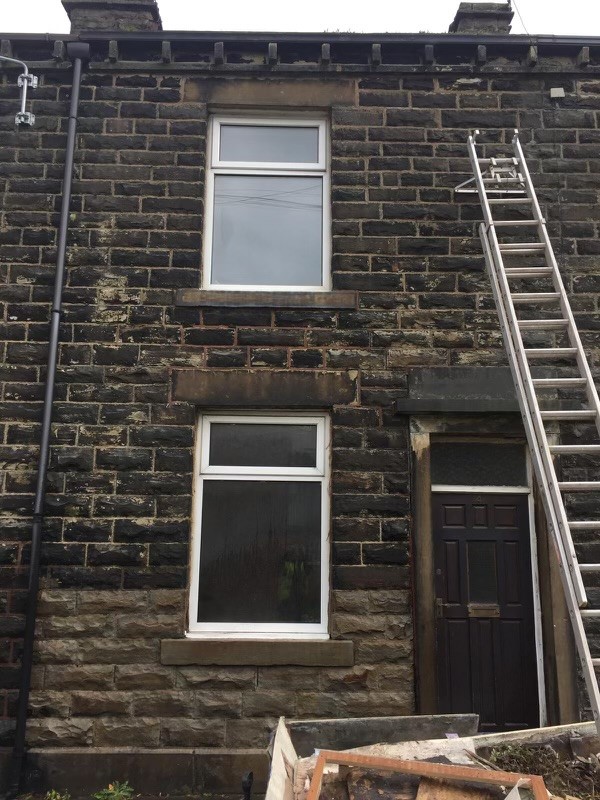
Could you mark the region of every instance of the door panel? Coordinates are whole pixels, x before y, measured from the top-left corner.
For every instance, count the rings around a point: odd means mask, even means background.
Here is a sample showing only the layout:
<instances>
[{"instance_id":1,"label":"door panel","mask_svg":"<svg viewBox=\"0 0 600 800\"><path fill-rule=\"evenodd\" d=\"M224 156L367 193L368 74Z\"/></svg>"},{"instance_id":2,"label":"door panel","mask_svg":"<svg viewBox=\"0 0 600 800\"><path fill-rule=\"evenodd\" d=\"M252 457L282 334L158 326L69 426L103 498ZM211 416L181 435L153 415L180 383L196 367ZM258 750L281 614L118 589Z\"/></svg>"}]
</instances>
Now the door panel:
<instances>
[{"instance_id":1,"label":"door panel","mask_svg":"<svg viewBox=\"0 0 600 800\"><path fill-rule=\"evenodd\" d=\"M538 724L538 710L528 508L526 495L436 494L432 498L435 566L438 709L440 713L475 712L480 714L480 729L488 732L532 727Z\"/></svg>"}]
</instances>

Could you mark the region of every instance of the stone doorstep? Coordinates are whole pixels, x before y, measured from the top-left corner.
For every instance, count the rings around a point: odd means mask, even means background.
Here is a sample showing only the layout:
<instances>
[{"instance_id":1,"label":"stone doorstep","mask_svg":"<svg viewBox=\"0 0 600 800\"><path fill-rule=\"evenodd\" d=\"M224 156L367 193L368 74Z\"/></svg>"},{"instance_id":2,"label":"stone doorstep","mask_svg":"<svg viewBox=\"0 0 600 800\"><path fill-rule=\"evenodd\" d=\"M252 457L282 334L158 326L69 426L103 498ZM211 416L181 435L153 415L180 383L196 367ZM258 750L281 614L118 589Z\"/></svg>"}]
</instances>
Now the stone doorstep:
<instances>
[{"instance_id":1,"label":"stone doorstep","mask_svg":"<svg viewBox=\"0 0 600 800\"><path fill-rule=\"evenodd\" d=\"M157 795L220 794L242 796L241 782L243 774L251 770L254 774L253 795L264 794L267 785L269 761L266 750L250 749L173 749L51 748L29 750L24 791L42 793L52 789L62 792L68 792L75 798L93 793L106 786L112 781L129 781L136 794ZM0 792L6 791L12 750L8 748L0 749Z\"/></svg>"}]
</instances>

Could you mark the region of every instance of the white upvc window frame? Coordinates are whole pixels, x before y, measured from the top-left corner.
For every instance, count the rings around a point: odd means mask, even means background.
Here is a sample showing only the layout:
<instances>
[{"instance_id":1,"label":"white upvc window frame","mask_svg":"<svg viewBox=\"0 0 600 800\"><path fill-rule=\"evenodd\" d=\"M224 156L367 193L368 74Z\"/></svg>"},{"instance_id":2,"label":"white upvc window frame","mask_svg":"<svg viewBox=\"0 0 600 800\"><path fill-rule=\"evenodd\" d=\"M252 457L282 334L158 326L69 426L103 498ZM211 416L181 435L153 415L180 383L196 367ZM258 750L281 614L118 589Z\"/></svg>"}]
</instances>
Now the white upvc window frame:
<instances>
[{"instance_id":1,"label":"white upvc window frame","mask_svg":"<svg viewBox=\"0 0 600 800\"><path fill-rule=\"evenodd\" d=\"M331 271L330 267L331 251L330 173L328 151L328 123L324 117L270 116L231 116L219 114L210 118L208 134L208 160L206 172L206 187L203 249L202 288L223 291L275 291L296 292L301 291L322 292L331 290ZM246 284L225 284L212 282L213 229L214 215L214 188L216 175L242 175L304 177L322 177L322 244L321 285L304 284L300 285L254 284L250 281ZM220 129L222 125L270 126L285 127L318 127L318 160L312 163L223 161L220 157Z\"/></svg>"},{"instance_id":2,"label":"white upvc window frame","mask_svg":"<svg viewBox=\"0 0 600 800\"><path fill-rule=\"evenodd\" d=\"M186 636L190 638L265 639L302 639L321 640L328 639L330 535L330 460L331 456L330 421L328 414L302 413L276 413L240 412L232 414L205 413L198 416L195 449L194 490L193 500L189 619ZM201 529L203 489L206 480L257 480L264 481L266 476L270 482L280 481L321 483L321 560L320 623L219 623L197 622L202 534ZM316 467L255 467L215 466L209 464L210 428L213 423L222 424L313 424L317 426Z\"/></svg>"}]
</instances>

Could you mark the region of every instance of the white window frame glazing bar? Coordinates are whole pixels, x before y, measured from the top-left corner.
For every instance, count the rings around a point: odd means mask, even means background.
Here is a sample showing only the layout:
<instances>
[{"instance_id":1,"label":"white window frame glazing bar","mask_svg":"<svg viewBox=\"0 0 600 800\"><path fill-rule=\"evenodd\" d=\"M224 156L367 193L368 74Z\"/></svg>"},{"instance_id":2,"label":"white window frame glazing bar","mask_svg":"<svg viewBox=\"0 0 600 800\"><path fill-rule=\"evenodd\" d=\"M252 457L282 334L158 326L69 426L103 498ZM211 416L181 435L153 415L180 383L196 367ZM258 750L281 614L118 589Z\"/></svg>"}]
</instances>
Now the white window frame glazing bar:
<instances>
[{"instance_id":1,"label":"white window frame glazing bar","mask_svg":"<svg viewBox=\"0 0 600 800\"><path fill-rule=\"evenodd\" d=\"M328 415L302 414L265 415L240 413L235 415L219 415L213 414L199 415L197 425L192 525L190 580L190 599L188 629L187 638L268 639L328 639L329 587L329 546L330 508L329 492L330 468L330 421ZM321 619L319 623L216 623L198 622L197 617L201 547L201 530L203 487L206 480L230 480L265 481L273 482L312 482L321 484L321 538L320 609ZM275 424L317 424L317 462L322 469L304 468L267 468L270 472L230 472L230 467L218 468L221 472L202 472L201 468L208 460L208 448L210 444L210 423L226 421L232 423Z\"/></svg>"},{"instance_id":2,"label":"white window frame glazing bar","mask_svg":"<svg viewBox=\"0 0 600 800\"><path fill-rule=\"evenodd\" d=\"M328 159L328 124L324 118L272 117L231 117L218 115L211 118L208 131L208 152L209 156L206 173L206 188L204 210L203 261L202 270L202 288L223 291L303 291L322 292L331 290L331 241L330 174ZM242 175L302 177L318 177L322 178L321 251L322 256L321 271L322 283L317 285L303 284L296 285L212 283L212 262L214 226L214 188L216 175ZM227 123L239 125L280 127L318 127L318 162L296 164L281 162L219 162L220 126Z\"/></svg>"}]
</instances>

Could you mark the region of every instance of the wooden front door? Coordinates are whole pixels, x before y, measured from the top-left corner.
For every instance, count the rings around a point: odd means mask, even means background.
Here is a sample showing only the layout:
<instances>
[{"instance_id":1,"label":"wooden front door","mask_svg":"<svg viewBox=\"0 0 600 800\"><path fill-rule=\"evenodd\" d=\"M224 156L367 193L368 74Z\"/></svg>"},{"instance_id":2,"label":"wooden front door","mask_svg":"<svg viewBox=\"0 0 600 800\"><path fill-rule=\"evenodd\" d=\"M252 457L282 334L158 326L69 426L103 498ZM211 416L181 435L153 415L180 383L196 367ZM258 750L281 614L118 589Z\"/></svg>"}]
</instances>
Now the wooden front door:
<instances>
[{"instance_id":1,"label":"wooden front door","mask_svg":"<svg viewBox=\"0 0 600 800\"><path fill-rule=\"evenodd\" d=\"M533 611L529 521L527 495L489 494L453 494L432 494L436 607L436 646L438 709L440 713L474 712L480 714L480 731L512 730L538 726L539 720Z\"/></svg>"}]
</instances>

